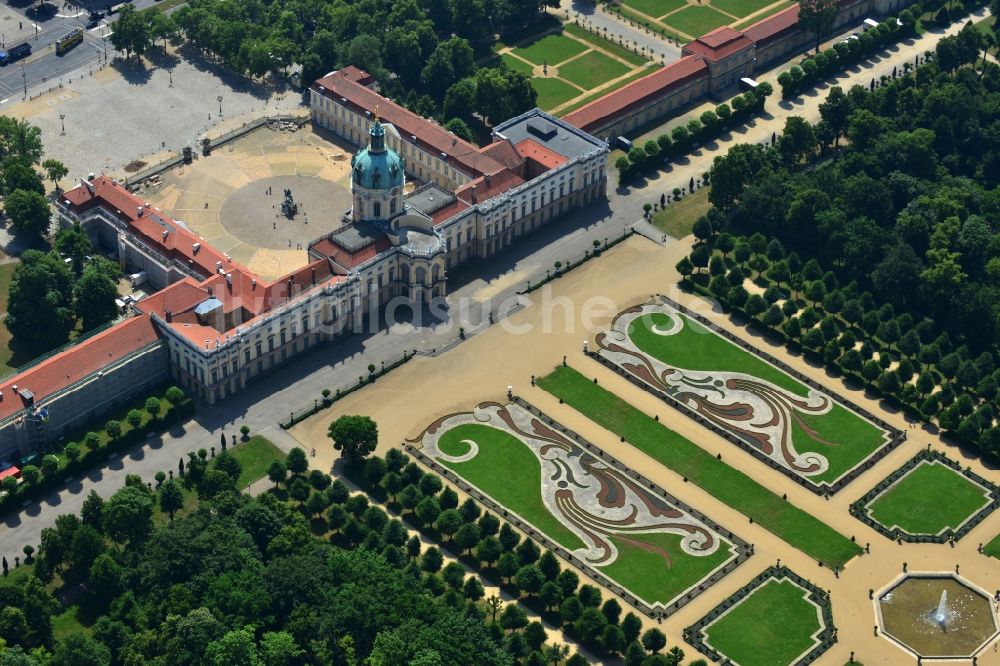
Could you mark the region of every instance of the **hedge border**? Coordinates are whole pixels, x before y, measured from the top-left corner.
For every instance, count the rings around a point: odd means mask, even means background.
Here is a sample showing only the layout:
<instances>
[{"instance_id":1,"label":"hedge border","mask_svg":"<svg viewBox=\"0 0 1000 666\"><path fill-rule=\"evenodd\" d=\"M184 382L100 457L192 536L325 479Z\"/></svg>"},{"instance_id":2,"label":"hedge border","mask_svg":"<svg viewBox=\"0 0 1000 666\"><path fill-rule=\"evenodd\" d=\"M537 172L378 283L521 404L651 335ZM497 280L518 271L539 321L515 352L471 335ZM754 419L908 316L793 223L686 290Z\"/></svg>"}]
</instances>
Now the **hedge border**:
<instances>
[{"instance_id":1,"label":"hedge border","mask_svg":"<svg viewBox=\"0 0 1000 666\"><path fill-rule=\"evenodd\" d=\"M826 482L816 483L773 461L741 438L709 421L674 396L652 386L596 351L588 350L585 354L642 389L658 398L675 409L751 455L771 468L781 473L815 494L826 496L834 495L860 475L872 467L907 439L906 432L892 426L870 412L799 372L771 354L746 342L699 314L663 295L655 295L652 300L658 299L744 350L766 361L811 388L821 392L842 406L862 416L885 430L890 436L888 441L859 462L832 484Z\"/></svg>"},{"instance_id":2,"label":"hedge border","mask_svg":"<svg viewBox=\"0 0 1000 666\"><path fill-rule=\"evenodd\" d=\"M866 494L850 505L849 510L851 515L892 541L904 541L910 543L945 543L959 540L983 521L995 510L1000 507L1000 487L969 469L963 469L960 464L936 450L924 449L881 481ZM989 490L992 501L971 516L956 530L947 527L941 534L934 535L909 533L896 527L889 529L870 515L868 509L870 505L896 482L925 461L938 462L952 469L965 478Z\"/></svg>"},{"instance_id":3,"label":"hedge border","mask_svg":"<svg viewBox=\"0 0 1000 666\"><path fill-rule=\"evenodd\" d=\"M529 537L567 562L650 618L663 619L671 616L734 570L754 553L752 546L713 520L673 496L663 488L619 461L572 430L555 421L528 402L518 396L511 396L511 401L540 419L548 426L567 436L583 448L606 463L625 473L640 484L659 494L702 522L732 543L737 555L709 576L665 604L647 604L596 568L585 562L561 545L554 542L529 523L520 518L467 482L454 472L428 456L411 441L403 442L404 450L421 463L520 530Z\"/></svg>"},{"instance_id":4,"label":"hedge border","mask_svg":"<svg viewBox=\"0 0 1000 666\"><path fill-rule=\"evenodd\" d=\"M832 608L828 593L784 566L776 565L770 567L716 606L698 621L683 630L684 640L704 654L724 666L735 666L735 662L708 645L705 639L705 629L716 621L724 612L771 580L779 581L787 579L805 590L810 601L820 608L824 626L819 635L819 642L806 654L789 666L804 666L815 661L837 642L837 630L833 621Z\"/></svg>"}]
</instances>

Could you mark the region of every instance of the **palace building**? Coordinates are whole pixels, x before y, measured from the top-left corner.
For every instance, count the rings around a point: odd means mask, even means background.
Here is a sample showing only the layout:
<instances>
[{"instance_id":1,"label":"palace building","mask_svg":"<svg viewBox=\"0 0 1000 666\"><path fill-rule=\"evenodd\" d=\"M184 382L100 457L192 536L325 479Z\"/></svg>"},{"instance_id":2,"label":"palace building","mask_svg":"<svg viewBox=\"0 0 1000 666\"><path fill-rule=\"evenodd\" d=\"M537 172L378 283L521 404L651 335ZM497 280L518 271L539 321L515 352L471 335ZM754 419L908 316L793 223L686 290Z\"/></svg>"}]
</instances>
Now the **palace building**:
<instances>
[{"instance_id":1,"label":"palace building","mask_svg":"<svg viewBox=\"0 0 1000 666\"><path fill-rule=\"evenodd\" d=\"M126 273L145 271L156 292L131 305L127 318L0 383L0 460L37 451L128 399L168 380L210 404L241 391L248 383L319 344L334 341L376 315L394 297L421 303L447 296L447 271L458 265L492 256L559 216L605 196L608 144L536 108L495 127L490 145L478 148L370 90L368 74L352 67L321 78L312 88L313 122L360 146L351 163L351 207L339 228L308 244L308 264L273 281L264 280L110 178L102 176L86 180L62 195L55 205L60 226L82 225L98 248L117 257ZM418 185L407 194L408 177Z\"/></svg>"}]
</instances>

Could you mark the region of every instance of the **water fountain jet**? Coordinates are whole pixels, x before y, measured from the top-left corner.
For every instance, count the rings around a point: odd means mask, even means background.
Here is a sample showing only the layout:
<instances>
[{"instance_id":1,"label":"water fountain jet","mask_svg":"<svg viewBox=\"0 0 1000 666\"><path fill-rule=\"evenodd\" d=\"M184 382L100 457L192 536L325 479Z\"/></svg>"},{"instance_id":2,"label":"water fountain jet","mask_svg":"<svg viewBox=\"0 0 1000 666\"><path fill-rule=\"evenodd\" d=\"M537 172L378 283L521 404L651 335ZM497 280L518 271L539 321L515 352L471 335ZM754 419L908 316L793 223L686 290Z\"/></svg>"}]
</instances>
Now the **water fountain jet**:
<instances>
[{"instance_id":1,"label":"water fountain jet","mask_svg":"<svg viewBox=\"0 0 1000 666\"><path fill-rule=\"evenodd\" d=\"M946 630L948 617L947 604L947 590L943 590L936 610L933 615L934 621L940 626L942 630Z\"/></svg>"}]
</instances>

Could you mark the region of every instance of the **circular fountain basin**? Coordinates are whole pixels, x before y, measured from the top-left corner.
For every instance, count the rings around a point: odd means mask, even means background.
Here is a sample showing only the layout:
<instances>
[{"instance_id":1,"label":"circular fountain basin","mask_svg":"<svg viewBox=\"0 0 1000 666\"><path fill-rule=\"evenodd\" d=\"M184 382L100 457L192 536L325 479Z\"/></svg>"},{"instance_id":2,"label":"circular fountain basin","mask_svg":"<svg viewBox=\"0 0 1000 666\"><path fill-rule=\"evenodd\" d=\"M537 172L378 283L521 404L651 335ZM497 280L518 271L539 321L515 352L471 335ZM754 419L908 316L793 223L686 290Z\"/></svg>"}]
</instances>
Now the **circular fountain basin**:
<instances>
[{"instance_id":1,"label":"circular fountain basin","mask_svg":"<svg viewBox=\"0 0 1000 666\"><path fill-rule=\"evenodd\" d=\"M984 648L997 633L999 624L994 603L987 593L959 576L951 574L912 573L898 578L878 595L876 602L877 616L882 633L912 653L926 659L971 658Z\"/></svg>"}]
</instances>

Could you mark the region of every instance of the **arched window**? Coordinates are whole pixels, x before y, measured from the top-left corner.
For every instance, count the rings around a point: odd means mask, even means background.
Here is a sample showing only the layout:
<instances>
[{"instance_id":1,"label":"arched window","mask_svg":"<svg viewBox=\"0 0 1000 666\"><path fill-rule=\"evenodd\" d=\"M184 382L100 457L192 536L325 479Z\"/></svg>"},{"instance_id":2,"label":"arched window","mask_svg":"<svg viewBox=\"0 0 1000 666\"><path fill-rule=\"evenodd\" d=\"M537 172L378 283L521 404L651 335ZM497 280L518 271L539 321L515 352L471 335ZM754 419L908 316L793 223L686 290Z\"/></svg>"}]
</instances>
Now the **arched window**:
<instances>
[{"instance_id":1,"label":"arched window","mask_svg":"<svg viewBox=\"0 0 1000 666\"><path fill-rule=\"evenodd\" d=\"M390 214L395 214L397 211L397 200L394 195L390 203Z\"/></svg>"},{"instance_id":2,"label":"arched window","mask_svg":"<svg viewBox=\"0 0 1000 666\"><path fill-rule=\"evenodd\" d=\"M422 285L426 283L426 270L422 267L417 267L415 270L415 280L416 284Z\"/></svg>"}]
</instances>

